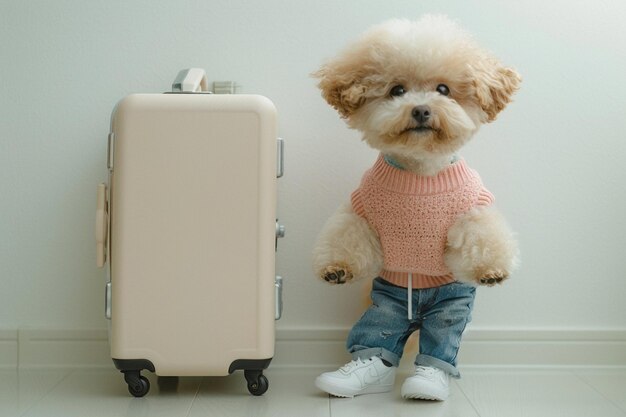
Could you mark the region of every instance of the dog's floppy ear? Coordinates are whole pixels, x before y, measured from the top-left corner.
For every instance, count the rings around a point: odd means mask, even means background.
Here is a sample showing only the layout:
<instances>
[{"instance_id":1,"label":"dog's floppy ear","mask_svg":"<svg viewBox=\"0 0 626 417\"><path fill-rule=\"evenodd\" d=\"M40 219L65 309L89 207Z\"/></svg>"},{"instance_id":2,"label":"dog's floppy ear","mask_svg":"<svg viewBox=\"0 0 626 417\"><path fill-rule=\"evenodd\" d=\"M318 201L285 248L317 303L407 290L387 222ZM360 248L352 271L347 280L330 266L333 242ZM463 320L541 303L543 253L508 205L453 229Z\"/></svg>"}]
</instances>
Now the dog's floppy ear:
<instances>
[{"instance_id":1,"label":"dog's floppy ear","mask_svg":"<svg viewBox=\"0 0 626 417\"><path fill-rule=\"evenodd\" d=\"M504 109L511 100L512 96L517 90L521 81L520 75L513 69L504 67L495 59L491 57L485 57L472 65L475 94L480 106L487 116L487 122L491 122L495 120L499 112Z\"/></svg>"},{"instance_id":2,"label":"dog's floppy ear","mask_svg":"<svg viewBox=\"0 0 626 417\"><path fill-rule=\"evenodd\" d=\"M365 96L366 88L362 81L364 75L352 68L347 68L339 62L332 62L325 65L319 70L311 75L319 80L318 87L319 87L325 100L340 113L342 118L348 118L365 103Z\"/></svg>"}]
</instances>

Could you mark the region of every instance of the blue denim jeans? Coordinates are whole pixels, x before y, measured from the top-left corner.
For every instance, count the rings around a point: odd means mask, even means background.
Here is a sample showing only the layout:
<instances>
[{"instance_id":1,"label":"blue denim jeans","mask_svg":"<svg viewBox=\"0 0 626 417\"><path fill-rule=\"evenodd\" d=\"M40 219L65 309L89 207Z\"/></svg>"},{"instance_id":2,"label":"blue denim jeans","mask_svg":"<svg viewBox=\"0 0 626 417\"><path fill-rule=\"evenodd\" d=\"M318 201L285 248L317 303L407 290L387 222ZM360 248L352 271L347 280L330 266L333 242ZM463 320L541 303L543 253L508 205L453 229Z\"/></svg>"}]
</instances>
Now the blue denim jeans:
<instances>
[{"instance_id":1,"label":"blue denim jeans","mask_svg":"<svg viewBox=\"0 0 626 417\"><path fill-rule=\"evenodd\" d=\"M462 334L466 326L471 320L471 313L475 296L475 287L463 283L457 282L434 288L414 289L412 294L413 320L408 320L408 310L407 289L396 286L380 278L375 278L371 292L372 304L350 331L347 342L347 348L354 358L367 359L376 355L398 367L408 337L419 328L419 354L414 361L416 365L435 367L444 371L458 379L460 375L456 367L456 361Z\"/></svg>"}]
</instances>

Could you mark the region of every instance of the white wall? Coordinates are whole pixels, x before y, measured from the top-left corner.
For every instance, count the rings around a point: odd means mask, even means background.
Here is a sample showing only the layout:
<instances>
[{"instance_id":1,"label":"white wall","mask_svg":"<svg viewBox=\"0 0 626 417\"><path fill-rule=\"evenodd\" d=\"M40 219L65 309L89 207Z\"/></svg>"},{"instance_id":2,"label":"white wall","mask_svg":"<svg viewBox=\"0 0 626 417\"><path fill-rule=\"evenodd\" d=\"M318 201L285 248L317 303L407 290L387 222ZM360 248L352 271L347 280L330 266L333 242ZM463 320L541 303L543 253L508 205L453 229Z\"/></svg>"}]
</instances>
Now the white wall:
<instances>
[{"instance_id":1,"label":"white wall","mask_svg":"<svg viewBox=\"0 0 626 417\"><path fill-rule=\"evenodd\" d=\"M480 289L474 315L474 328L589 329L626 329L626 225L623 217L626 210L624 157L626 153L626 53L625 4L622 0L588 2L578 1L413 1L191 0L143 1L111 0L104 2L78 0L36 1L0 0L0 329L39 328L103 328L103 273L96 269L93 230L96 184L106 179L105 161L109 116L116 101L132 92L164 92L180 68L195 66L207 68L210 80L237 80L242 92L264 94L274 101L280 113L280 133L287 141L286 175L280 182L280 216L287 229L287 237L279 242L278 270L285 278L285 309L280 328L347 328L359 317L363 304L362 283L335 289L315 280L310 270L310 251L317 232L336 206L345 200L375 156L321 99L309 74L365 27L391 17L416 17L425 12L443 12L461 21L481 42L523 75L525 81L515 101L493 125L485 126L463 154L497 198L497 204L517 230L523 254L523 266L510 282L498 289Z\"/></svg>"}]
</instances>

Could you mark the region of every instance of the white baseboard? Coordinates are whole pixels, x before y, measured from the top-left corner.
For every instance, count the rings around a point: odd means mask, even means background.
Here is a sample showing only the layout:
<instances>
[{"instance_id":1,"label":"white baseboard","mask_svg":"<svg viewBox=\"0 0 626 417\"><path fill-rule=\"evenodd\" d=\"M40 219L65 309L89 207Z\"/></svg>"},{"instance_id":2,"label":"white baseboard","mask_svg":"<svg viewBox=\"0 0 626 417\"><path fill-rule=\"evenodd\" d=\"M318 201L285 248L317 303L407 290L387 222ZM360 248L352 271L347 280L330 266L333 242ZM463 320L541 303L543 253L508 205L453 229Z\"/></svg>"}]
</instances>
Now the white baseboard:
<instances>
[{"instance_id":1,"label":"white baseboard","mask_svg":"<svg viewBox=\"0 0 626 417\"><path fill-rule=\"evenodd\" d=\"M459 356L459 364L463 367L597 367L626 367L626 330L574 330L552 329L474 329L467 332L464 338ZM53 367L57 368L112 367L109 350L107 329L25 329L21 330L0 330L0 368L24 367L29 368ZM344 363L350 358L345 349L345 340L349 329L342 328L330 329L287 329L277 330L275 356L271 367L301 367L332 368ZM415 343L408 348L401 366L410 366L417 351Z\"/></svg>"},{"instance_id":2,"label":"white baseboard","mask_svg":"<svg viewBox=\"0 0 626 417\"><path fill-rule=\"evenodd\" d=\"M29 329L27 330L19 330L19 367L28 368L56 367L67 368L96 367L112 366L110 357L107 330L47 329Z\"/></svg>"},{"instance_id":3,"label":"white baseboard","mask_svg":"<svg viewBox=\"0 0 626 417\"><path fill-rule=\"evenodd\" d=\"M484 366L488 365L501 366L590 367L599 367L626 366L626 330L565 330L545 329L491 330L470 330L464 339L459 356L459 362L468 365Z\"/></svg>"},{"instance_id":4,"label":"white baseboard","mask_svg":"<svg viewBox=\"0 0 626 417\"><path fill-rule=\"evenodd\" d=\"M519 366L548 368L553 367L626 367L626 330L575 330L553 329L473 329L467 331L463 338L458 360L459 365L466 367L515 367ZM277 332L276 364L282 366L299 366L300 363L312 366L330 367L340 365L350 359L345 349L345 342L349 329L282 329ZM411 367L418 350L416 341L408 344L400 366Z\"/></svg>"}]
</instances>

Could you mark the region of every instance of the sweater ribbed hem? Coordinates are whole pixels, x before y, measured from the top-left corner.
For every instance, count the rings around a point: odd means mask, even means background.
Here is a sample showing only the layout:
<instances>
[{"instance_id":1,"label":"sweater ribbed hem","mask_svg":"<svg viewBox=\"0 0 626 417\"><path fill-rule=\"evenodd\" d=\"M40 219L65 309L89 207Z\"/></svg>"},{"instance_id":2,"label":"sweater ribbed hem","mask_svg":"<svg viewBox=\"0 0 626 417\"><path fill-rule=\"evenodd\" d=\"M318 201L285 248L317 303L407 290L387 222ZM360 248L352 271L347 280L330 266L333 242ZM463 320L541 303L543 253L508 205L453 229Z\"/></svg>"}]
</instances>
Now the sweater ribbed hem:
<instances>
[{"instance_id":1,"label":"sweater ribbed hem","mask_svg":"<svg viewBox=\"0 0 626 417\"><path fill-rule=\"evenodd\" d=\"M373 177L383 186L389 190L405 194L422 195L426 195L443 193L458 189L468 181L477 175L466 164L463 158L433 176L421 176L409 171L401 170L390 165L385 161L384 157L381 153L372 168Z\"/></svg>"},{"instance_id":2,"label":"sweater ribbed hem","mask_svg":"<svg viewBox=\"0 0 626 417\"><path fill-rule=\"evenodd\" d=\"M456 281L451 274L439 276L433 276L416 273L412 273L412 288L417 289L433 288L449 284ZM391 271L384 269L378 274L387 281L397 286L408 288L408 273Z\"/></svg>"}]
</instances>

